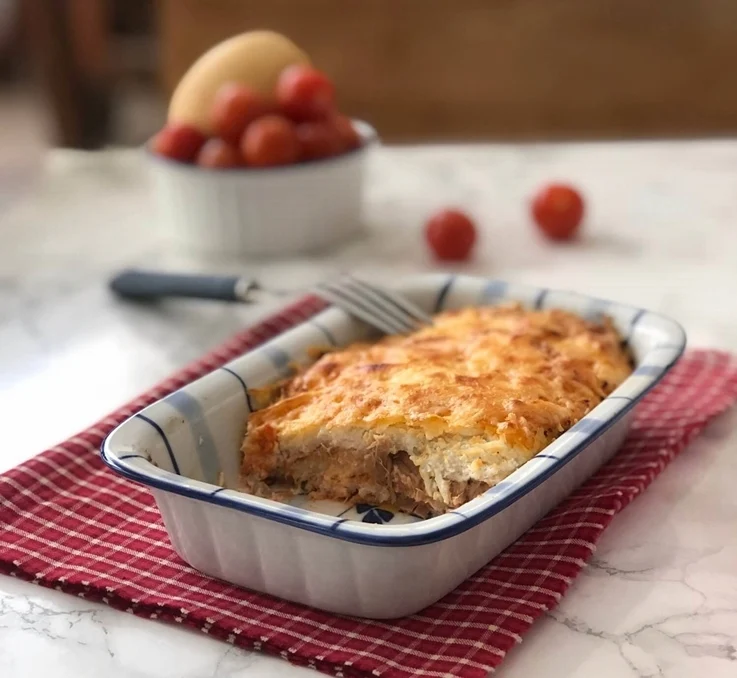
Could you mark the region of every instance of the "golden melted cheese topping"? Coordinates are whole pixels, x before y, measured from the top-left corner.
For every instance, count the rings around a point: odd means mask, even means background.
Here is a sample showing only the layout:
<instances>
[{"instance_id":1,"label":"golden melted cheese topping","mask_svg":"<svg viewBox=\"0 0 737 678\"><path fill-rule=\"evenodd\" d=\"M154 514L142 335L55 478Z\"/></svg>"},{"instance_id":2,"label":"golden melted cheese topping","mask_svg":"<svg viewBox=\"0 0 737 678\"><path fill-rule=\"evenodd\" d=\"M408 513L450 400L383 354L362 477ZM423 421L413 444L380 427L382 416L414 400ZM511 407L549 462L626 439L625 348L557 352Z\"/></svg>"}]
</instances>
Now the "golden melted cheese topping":
<instances>
[{"instance_id":1,"label":"golden melted cheese topping","mask_svg":"<svg viewBox=\"0 0 737 678\"><path fill-rule=\"evenodd\" d=\"M559 310L531 311L514 305L470 308L438 314L434 325L407 336L389 336L373 344L357 344L325 355L286 385L278 401L251 415L243 450L248 456L275 453L280 443L348 430L365 430L376 434L399 428L418 433L427 441L451 436L497 438L509 446L534 454L585 415L631 373L631 363L618 334L608 319L600 323L589 322L574 314Z\"/></svg>"}]
</instances>

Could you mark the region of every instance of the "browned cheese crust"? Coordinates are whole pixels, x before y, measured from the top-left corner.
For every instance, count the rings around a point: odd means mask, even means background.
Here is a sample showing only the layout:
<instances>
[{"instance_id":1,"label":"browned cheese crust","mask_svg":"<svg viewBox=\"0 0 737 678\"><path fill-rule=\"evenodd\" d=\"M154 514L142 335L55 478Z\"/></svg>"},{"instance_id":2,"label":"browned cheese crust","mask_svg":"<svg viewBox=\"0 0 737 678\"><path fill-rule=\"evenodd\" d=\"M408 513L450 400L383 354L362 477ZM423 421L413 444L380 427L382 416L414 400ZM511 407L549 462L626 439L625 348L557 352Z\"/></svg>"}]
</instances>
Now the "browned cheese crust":
<instances>
[{"instance_id":1,"label":"browned cheese crust","mask_svg":"<svg viewBox=\"0 0 737 678\"><path fill-rule=\"evenodd\" d=\"M275 401L250 416L243 445L242 484L245 491L269 498L283 498L285 494L304 491L317 498L391 505L425 515L438 514L474 498L518 468L591 410L631 373L631 360L610 320L591 323L572 313L559 310L532 311L513 305L469 308L438 314L434 325L407 336L390 336L372 344L357 344L325 355L282 387Z\"/></svg>"}]
</instances>

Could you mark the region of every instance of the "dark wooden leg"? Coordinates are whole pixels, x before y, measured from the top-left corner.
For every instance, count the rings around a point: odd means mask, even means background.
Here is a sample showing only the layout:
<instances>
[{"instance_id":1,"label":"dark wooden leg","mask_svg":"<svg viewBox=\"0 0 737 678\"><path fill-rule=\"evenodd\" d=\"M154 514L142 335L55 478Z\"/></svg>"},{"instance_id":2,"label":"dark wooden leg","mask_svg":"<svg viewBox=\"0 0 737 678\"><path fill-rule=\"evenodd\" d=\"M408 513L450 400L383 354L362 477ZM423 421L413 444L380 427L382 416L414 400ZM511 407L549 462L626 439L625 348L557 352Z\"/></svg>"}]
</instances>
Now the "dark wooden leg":
<instances>
[{"instance_id":1,"label":"dark wooden leg","mask_svg":"<svg viewBox=\"0 0 737 678\"><path fill-rule=\"evenodd\" d=\"M87 149L96 148L108 141L110 126L111 90L107 57L107 2L103 0L24 0L23 9L25 26L33 59L45 90L55 125L56 142L62 146Z\"/></svg>"}]
</instances>

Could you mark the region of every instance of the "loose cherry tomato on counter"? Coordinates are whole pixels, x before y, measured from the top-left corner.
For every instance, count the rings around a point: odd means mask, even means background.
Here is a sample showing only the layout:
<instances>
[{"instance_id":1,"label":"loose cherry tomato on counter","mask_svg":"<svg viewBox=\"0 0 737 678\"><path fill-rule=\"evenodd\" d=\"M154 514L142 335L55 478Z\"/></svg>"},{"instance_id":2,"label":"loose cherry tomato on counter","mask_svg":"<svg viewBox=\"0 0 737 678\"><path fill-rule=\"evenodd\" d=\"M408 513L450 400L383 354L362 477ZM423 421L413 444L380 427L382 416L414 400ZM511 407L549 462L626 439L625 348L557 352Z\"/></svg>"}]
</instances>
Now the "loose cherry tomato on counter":
<instances>
[{"instance_id":1,"label":"loose cherry tomato on counter","mask_svg":"<svg viewBox=\"0 0 737 678\"><path fill-rule=\"evenodd\" d=\"M194 127L186 124L173 123L167 125L157 133L152 142L152 149L158 154L171 159L183 162L192 162L207 139L204 134Z\"/></svg>"},{"instance_id":2,"label":"loose cherry tomato on counter","mask_svg":"<svg viewBox=\"0 0 737 678\"><path fill-rule=\"evenodd\" d=\"M211 168L229 168L236 167L243 164L239 151L233 146L219 138L210 138L203 146L200 150L197 156L197 164L202 167Z\"/></svg>"},{"instance_id":3,"label":"loose cherry tomato on counter","mask_svg":"<svg viewBox=\"0 0 737 678\"><path fill-rule=\"evenodd\" d=\"M283 113L295 121L299 122L309 120L322 119L331 113L335 106L335 89L331 80L323 73L307 65L292 65L283 70L277 82L275 91L277 101Z\"/></svg>"},{"instance_id":4,"label":"loose cherry tomato on counter","mask_svg":"<svg viewBox=\"0 0 737 678\"><path fill-rule=\"evenodd\" d=\"M550 184L542 189L534 198L532 202L532 213L537 224L544 234L554 240L565 240L573 238L578 231L584 214L584 202L580 193L571 186L563 184Z\"/></svg>"},{"instance_id":5,"label":"loose cherry tomato on counter","mask_svg":"<svg viewBox=\"0 0 737 678\"><path fill-rule=\"evenodd\" d=\"M274 105L259 93L248 86L235 83L226 83L217 92L212 103L211 114L211 123L216 134L230 144L237 145L247 125L261 116L273 111Z\"/></svg>"},{"instance_id":6,"label":"loose cherry tomato on counter","mask_svg":"<svg viewBox=\"0 0 737 678\"><path fill-rule=\"evenodd\" d=\"M344 151L352 150L359 147L361 142L360 137L351 120L346 116L340 114L336 114L329 119L335 129L341 141L342 149Z\"/></svg>"},{"instance_id":7,"label":"loose cherry tomato on counter","mask_svg":"<svg viewBox=\"0 0 737 678\"><path fill-rule=\"evenodd\" d=\"M292 122L283 116L271 114L260 118L251 123L246 129L240 143L241 154L247 165L259 167L286 165L296 162L299 158L300 152L300 146L295 126Z\"/></svg>"},{"instance_id":8,"label":"loose cherry tomato on counter","mask_svg":"<svg viewBox=\"0 0 737 678\"><path fill-rule=\"evenodd\" d=\"M432 216L426 224L425 233L428 242L436 257L441 260L454 261L461 261L468 258L477 238L476 228L472 220L462 211L454 209L445 209Z\"/></svg>"},{"instance_id":9,"label":"loose cherry tomato on counter","mask_svg":"<svg viewBox=\"0 0 737 678\"><path fill-rule=\"evenodd\" d=\"M302 122L296 126L296 132L300 147L300 160L312 160L330 157L339 154L343 149L343 145L336 129L325 121Z\"/></svg>"}]
</instances>

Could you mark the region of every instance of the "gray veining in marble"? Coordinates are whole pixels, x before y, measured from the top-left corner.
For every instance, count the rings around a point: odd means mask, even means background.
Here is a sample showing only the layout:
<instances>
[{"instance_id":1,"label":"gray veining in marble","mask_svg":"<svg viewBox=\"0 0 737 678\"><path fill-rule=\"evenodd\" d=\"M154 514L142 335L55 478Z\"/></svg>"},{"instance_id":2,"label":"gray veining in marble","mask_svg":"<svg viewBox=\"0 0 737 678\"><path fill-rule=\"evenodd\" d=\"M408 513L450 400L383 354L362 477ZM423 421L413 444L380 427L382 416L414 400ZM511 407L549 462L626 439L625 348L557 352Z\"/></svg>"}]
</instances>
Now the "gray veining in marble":
<instances>
[{"instance_id":1,"label":"gray veining in marble","mask_svg":"<svg viewBox=\"0 0 737 678\"><path fill-rule=\"evenodd\" d=\"M457 203L477 217L483 233L475 261L456 269L573 290L641 305L673 315L686 326L691 344L737 350L737 142L718 142L448 147L382 149L372 161L367 194L367 239L324 257L265 262L206 261L170 252L157 236L143 169L136 153L113 151L98 155L52 152L37 183L0 213L0 411L3 415L2 471L88 425L242 327L269 313L277 304L252 307L186 302L139 307L116 302L105 290L106 276L117 267L136 264L246 271L274 287L303 287L342 267L375 277L435 269L420 236L423 218L436 207ZM537 623L496 674L501 677L598 678L734 678L737 674L737 454L737 414L721 418L662 474L650 489L615 520L602 539L594 558L553 613ZM0 675L26 677L245 678L307 675L306 670L237 649L197 633L152 622L7 577L0 577ZM527 199L537 185L553 178L567 178L584 189L590 205L585 236L580 243L554 247L543 241L528 222Z\"/></svg>"}]
</instances>

